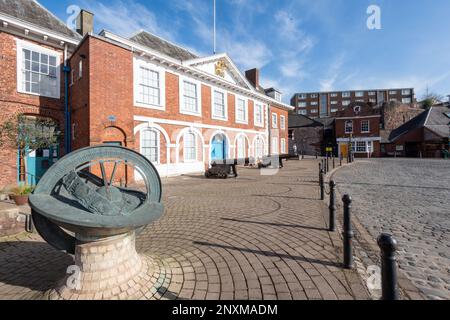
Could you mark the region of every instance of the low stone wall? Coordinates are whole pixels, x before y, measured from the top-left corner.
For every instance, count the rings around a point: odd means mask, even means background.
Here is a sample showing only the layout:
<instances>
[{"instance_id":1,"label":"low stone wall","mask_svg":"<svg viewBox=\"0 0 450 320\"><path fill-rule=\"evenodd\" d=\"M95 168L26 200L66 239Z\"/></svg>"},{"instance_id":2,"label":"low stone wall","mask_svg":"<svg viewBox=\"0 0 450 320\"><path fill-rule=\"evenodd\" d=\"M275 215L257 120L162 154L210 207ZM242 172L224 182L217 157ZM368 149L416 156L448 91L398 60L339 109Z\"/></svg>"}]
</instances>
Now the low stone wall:
<instances>
[{"instance_id":1,"label":"low stone wall","mask_svg":"<svg viewBox=\"0 0 450 320\"><path fill-rule=\"evenodd\" d=\"M3 237L13 235L25 231L25 226L26 216L20 213L19 208L16 206L6 202L0 202L0 237Z\"/></svg>"}]
</instances>

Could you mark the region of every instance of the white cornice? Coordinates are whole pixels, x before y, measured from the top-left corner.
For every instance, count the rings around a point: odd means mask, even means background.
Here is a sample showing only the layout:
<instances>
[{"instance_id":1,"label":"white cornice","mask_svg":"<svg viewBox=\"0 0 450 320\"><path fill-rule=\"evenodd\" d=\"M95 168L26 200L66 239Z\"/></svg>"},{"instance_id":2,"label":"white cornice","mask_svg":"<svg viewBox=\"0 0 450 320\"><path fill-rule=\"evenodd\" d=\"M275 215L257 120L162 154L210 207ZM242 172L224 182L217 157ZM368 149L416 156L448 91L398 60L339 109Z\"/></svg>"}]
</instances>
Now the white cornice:
<instances>
[{"instance_id":1,"label":"white cornice","mask_svg":"<svg viewBox=\"0 0 450 320\"><path fill-rule=\"evenodd\" d=\"M276 107L288 110L294 110L294 107L280 102L270 97L261 94L253 89L247 89L229 82L219 77L211 75L208 73L190 66L180 60L172 58L157 51L141 45L105 30L103 30L100 35L107 39L112 40L130 47L133 52L144 54L146 56L178 72L182 72L198 78L201 80L205 80L228 89L231 89L238 93L241 93L263 102L267 103Z\"/></svg>"},{"instance_id":2,"label":"white cornice","mask_svg":"<svg viewBox=\"0 0 450 320\"><path fill-rule=\"evenodd\" d=\"M74 45L78 45L78 44L81 39L79 40L60 34L48 29L43 28L22 20L0 13L0 20L7 23L8 28L13 27L22 29L27 30L31 33L37 34L42 37L45 36L60 41L64 41L65 43L69 43Z\"/></svg>"}]
</instances>

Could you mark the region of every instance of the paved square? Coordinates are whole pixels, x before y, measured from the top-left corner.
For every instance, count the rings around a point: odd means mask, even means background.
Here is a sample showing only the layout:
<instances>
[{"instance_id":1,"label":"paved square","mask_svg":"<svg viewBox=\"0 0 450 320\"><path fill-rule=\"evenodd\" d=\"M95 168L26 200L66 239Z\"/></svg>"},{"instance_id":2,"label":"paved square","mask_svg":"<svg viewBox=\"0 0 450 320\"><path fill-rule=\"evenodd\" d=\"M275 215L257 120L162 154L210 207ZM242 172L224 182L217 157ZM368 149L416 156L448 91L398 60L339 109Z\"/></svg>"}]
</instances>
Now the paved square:
<instances>
[{"instance_id":1,"label":"paved square","mask_svg":"<svg viewBox=\"0 0 450 320\"><path fill-rule=\"evenodd\" d=\"M161 220L147 228L139 237L137 243L138 252L152 257L159 268L157 286L147 295L148 299L369 299L368 292L356 271L346 271L341 268L341 252L339 234L326 231L327 205L319 199L317 169L319 163L315 160L288 161L283 169L275 176L261 176L259 170L250 168L239 168L240 178L225 180L207 180L201 176L188 176L165 179L163 185L166 213ZM40 293L52 287L55 281L62 277L72 258L51 248L36 235L24 235L0 242L0 299L38 298Z\"/></svg>"}]
</instances>

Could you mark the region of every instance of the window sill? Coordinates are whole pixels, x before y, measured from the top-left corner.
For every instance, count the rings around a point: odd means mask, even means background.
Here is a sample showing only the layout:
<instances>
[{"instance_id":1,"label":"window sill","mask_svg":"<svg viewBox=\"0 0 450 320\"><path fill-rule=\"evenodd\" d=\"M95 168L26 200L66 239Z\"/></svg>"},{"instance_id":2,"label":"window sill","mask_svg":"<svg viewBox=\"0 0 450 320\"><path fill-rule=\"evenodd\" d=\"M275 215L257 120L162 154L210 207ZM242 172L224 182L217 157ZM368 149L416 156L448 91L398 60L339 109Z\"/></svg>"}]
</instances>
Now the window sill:
<instances>
[{"instance_id":1,"label":"window sill","mask_svg":"<svg viewBox=\"0 0 450 320\"><path fill-rule=\"evenodd\" d=\"M212 116L212 119L215 120L227 122L228 120L228 118L224 118L215 116Z\"/></svg>"},{"instance_id":2,"label":"window sill","mask_svg":"<svg viewBox=\"0 0 450 320\"><path fill-rule=\"evenodd\" d=\"M235 122L238 124L243 124L248 125L248 121L245 121L237 120L237 118Z\"/></svg>"},{"instance_id":3,"label":"window sill","mask_svg":"<svg viewBox=\"0 0 450 320\"><path fill-rule=\"evenodd\" d=\"M61 97L60 95L56 96L52 96L40 94L29 92L28 92L21 90L17 90L18 93L23 94L35 96L40 97L42 97L54 99L60 99Z\"/></svg>"},{"instance_id":4,"label":"window sill","mask_svg":"<svg viewBox=\"0 0 450 320\"><path fill-rule=\"evenodd\" d=\"M186 111L180 110L180 114L189 115L191 116L202 117L202 114L201 113L197 113Z\"/></svg>"},{"instance_id":5,"label":"window sill","mask_svg":"<svg viewBox=\"0 0 450 320\"><path fill-rule=\"evenodd\" d=\"M165 111L165 106L163 105L155 105L147 104L135 101L134 106L135 104L135 107L145 108L150 109L154 109L162 111Z\"/></svg>"}]
</instances>

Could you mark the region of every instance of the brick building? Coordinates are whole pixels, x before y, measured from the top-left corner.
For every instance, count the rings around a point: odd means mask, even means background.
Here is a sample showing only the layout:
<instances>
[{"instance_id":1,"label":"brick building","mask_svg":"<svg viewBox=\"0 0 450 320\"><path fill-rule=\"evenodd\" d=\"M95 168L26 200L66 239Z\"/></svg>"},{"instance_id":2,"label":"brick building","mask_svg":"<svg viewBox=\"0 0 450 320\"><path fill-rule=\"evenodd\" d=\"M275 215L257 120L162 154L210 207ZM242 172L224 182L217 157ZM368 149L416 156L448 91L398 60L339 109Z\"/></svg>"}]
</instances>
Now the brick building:
<instances>
[{"instance_id":1,"label":"brick building","mask_svg":"<svg viewBox=\"0 0 450 320\"><path fill-rule=\"evenodd\" d=\"M0 6L0 125L22 114L29 118L38 117L51 118L57 123L61 132L65 134L65 100L64 61L75 48L81 38L78 34L69 29L36 1L24 0L2 0ZM59 146L54 146L54 150L31 152L26 159L18 159L18 153L16 148L2 140L3 146L0 155L0 186L15 182L19 179L23 179L27 176L29 182L34 183L36 179L42 172L42 164L54 161L65 153L64 146L64 138ZM28 162L29 173L24 172L24 161Z\"/></svg>"},{"instance_id":2,"label":"brick building","mask_svg":"<svg viewBox=\"0 0 450 320\"><path fill-rule=\"evenodd\" d=\"M287 153L287 119L292 107L281 102L280 91L272 89L266 92L259 82L259 70L254 69L242 74L227 54L219 54L208 57L199 57L187 50L149 33L142 31L127 39L103 30L99 35L93 34L93 15L83 10L78 25L82 37L73 32L36 2L30 0L0 2L0 21L2 68L9 71L0 76L1 86L2 121L20 113L51 117L57 120L65 136L57 153L39 151L32 156L55 155L55 159L71 150L104 143L124 146L139 151L153 162L162 176L166 176L203 171L215 160L228 158L259 157L269 154ZM12 149L1 154L3 176L0 185L17 181L19 165L16 158L16 151ZM40 84L46 84L51 77L51 88L28 83L28 75L23 68L28 62L37 69L47 71L41 78L46 77ZM123 173L129 177L134 174L126 168ZM40 58L28 59L28 53ZM51 76L46 67L53 69ZM27 90L23 93L22 84ZM67 61L67 68L62 67ZM46 63L48 57L52 62Z\"/></svg>"},{"instance_id":3,"label":"brick building","mask_svg":"<svg viewBox=\"0 0 450 320\"><path fill-rule=\"evenodd\" d=\"M364 103L376 106L381 106L386 102L396 102L414 107L416 102L414 88L404 88L400 89L388 89L366 90L339 91L325 92L296 93L291 100L291 104L295 109L295 114L305 115L312 118L335 117L337 113L342 111L354 103Z\"/></svg>"},{"instance_id":4,"label":"brick building","mask_svg":"<svg viewBox=\"0 0 450 320\"><path fill-rule=\"evenodd\" d=\"M362 103L356 103L351 105L346 109L338 113L335 120L336 140L338 147L338 152L345 157L348 155L349 147L351 142L352 151L355 157L380 157L380 147L381 137L380 133L381 119L381 108L375 108L370 105Z\"/></svg>"}]
</instances>

